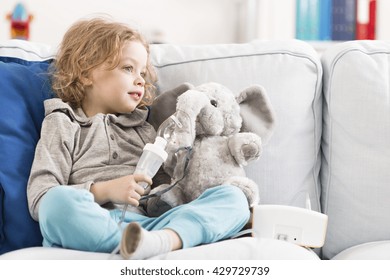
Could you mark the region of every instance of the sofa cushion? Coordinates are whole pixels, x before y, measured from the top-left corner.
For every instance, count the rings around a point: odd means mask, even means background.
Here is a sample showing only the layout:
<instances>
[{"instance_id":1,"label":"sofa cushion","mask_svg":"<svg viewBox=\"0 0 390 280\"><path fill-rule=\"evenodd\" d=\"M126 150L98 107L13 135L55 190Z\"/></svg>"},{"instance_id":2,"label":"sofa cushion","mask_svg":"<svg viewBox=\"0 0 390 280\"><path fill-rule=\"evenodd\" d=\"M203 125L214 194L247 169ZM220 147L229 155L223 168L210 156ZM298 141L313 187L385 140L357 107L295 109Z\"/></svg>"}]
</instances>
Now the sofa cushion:
<instances>
[{"instance_id":1,"label":"sofa cushion","mask_svg":"<svg viewBox=\"0 0 390 280\"><path fill-rule=\"evenodd\" d=\"M152 46L152 62L156 67L159 79L158 85L159 93L173 88L182 83L187 82L197 85L207 82L217 82L226 86L237 94L243 89L253 84L258 84L264 86L269 96L276 113L276 129L268 144L264 147L262 156L256 163L251 163L246 167L247 175L259 185L260 191L260 202L266 204L281 204L305 207L305 193L309 193L313 209L320 210L319 199L320 188L319 183L320 150L322 115L321 84L322 70L318 55L311 46L301 41L257 41L245 44L202 45L182 46L165 44Z\"/></svg>"},{"instance_id":2,"label":"sofa cushion","mask_svg":"<svg viewBox=\"0 0 390 280\"><path fill-rule=\"evenodd\" d=\"M231 239L181 250L177 250L169 253L156 256L150 259L157 260L249 260L319 260L318 256L311 251L304 248L288 242L272 239L245 237L235 239ZM76 260L80 259L97 260L122 259L121 255L111 255L107 253L87 252L60 248L44 247L37 247L18 250L0 256L0 261L5 260Z\"/></svg>"},{"instance_id":3,"label":"sofa cushion","mask_svg":"<svg viewBox=\"0 0 390 280\"><path fill-rule=\"evenodd\" d=\"M323 159L321 171L322 195L322 206L324 211L329 217L328 232L323 251L324 258L332 258L341 251L352 246L363 243L390 239L390 113L390 43L381 41L355 41L339 44L334 46L324 53L322 59L324 70L324 79L323 86L325 102L324 106L323 141L322 145Z\"/></svg>"},{"instance_id":4,"label":"sofa cushion","mask_svg":"<svg viewBox=\"0 0 390 280\"><path fill-rule=\"evenodd\" d=\"M390 241L388 240L386 241L379 241L366 243L354 246L343 251L335 256L332 260L390 260Z\"/></svg>"},{"instance_id":5,"label":"sofa cushion","mask_svg":"<svg viewBox=\"0 0 390 280\"><path fill-rule=\"evenodd\" d=\"M0 254L20 248L41 245L42 239L37 222L33 221L28 211L26 193L26 188L36 144L39 138L41 125L44 115L43 100L52 96L46 72L51 59L50 50L47 46L14 40L0 44L0 165L0 206L2 215L0 217Z\"/></svg>"}]
</instances>

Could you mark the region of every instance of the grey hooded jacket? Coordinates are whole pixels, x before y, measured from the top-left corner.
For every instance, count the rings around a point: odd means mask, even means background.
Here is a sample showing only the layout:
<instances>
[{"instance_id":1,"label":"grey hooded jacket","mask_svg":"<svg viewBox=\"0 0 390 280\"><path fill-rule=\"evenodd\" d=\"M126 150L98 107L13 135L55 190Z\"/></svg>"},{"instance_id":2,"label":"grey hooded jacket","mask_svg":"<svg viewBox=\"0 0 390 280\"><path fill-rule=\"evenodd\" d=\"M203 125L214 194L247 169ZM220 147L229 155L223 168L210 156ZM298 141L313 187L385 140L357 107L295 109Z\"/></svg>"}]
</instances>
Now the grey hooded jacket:
<instances>
[{"instance_id":1,"label":"grey hooded jacket","mask_svg":"<svg viewBox=\"0 0 390 280\"><path fill-rule=\"evenodd\" d=\"M107 114L97 114L89 119L80 108L73 110L69 105L57 98L45 100L45 118L42 125L41 136L36 149L27 189L27 194L30 213L35 220L39 221L38 212L40 200L49 189L59 185L69 185L79 189L89 190L94 182L109 180L132 174L146 143L153 142L155 138L155 129L146 121L148 110L136 109L132 113L119 115ZM115 206L111 204L104 207L111 208Z\"/></svg>"}]
</instances>

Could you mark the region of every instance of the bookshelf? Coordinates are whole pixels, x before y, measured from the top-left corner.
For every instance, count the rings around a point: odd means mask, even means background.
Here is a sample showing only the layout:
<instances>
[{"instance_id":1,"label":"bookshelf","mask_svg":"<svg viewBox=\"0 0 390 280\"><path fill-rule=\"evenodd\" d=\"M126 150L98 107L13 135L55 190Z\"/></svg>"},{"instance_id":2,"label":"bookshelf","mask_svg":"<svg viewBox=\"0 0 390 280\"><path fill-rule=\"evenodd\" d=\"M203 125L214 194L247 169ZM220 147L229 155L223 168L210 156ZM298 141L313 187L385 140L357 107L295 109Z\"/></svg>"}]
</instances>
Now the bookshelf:
<instances>
[{"instance_id":1,"label":"bookshelf","mask_svg":"<svg viewBox=\"0 0 390 280\"><path fill-rule=\"evenodd\" d=\"M371 0L247 0L241 5L248 5L249 2L252 8L248 13L252 13L251 17L246 18L255 18L256 21L247 22L243 21L243 27L251 25L257 28L251 28L251 33L246 33L245 37L239 38L242 42L257 39L271 40L273 39L282 40L298 38L307 41L320 49L324 48L338 42L348 40L362 39L366 37L332 37L329 30L331 26L332 22L328 19L328 37L325 36L301 37L297 33L298 26L304 22L306 26L311 25L310 21L302 19L297 9L300 8L300 4L308 5L309 1L316 15L312 16L313 25L318 24L320 16L326 9L326 5L330 5L334 2L342 5L341 1L349 1L349 5L356 9L353 15L355 18L351 24L356 27L357 19L364 20L361 22L366 23L370 16L366 9L364 13L362 6L369 4ZM376 0L375 35L376 36L367 39L390 40L390 18L388 15L390 12L390 0ZM313 4L322 5L319 10L313 8ZM332 7L327 10L332 10Z\"/></svg>"},{"instance_id":2,"label":"bookshelf","mask_svg":"<svg viewBox=\"0 0 390 280\"><path fill-rule=\"evenodd\" d=\"M304 40L316 40L325 41L332 40L337 41L360 40L371 40L376 39L376 6L377 0L296 0L296 38Z\"/></svg>"}]
</instances>

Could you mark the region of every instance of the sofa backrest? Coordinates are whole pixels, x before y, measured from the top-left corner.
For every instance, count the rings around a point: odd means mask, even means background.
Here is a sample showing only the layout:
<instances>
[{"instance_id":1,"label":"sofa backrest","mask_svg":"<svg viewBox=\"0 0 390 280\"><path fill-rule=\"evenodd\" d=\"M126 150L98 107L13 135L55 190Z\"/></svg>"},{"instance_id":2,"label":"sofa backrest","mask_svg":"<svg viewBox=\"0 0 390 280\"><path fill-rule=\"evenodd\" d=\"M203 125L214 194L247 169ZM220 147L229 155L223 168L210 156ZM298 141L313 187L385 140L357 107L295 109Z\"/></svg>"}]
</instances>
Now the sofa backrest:
<instances>
[{"instance_id":1,"label":"sofa backrest","mask_svg":"<svg viewBox=\"0 0 390 280\"><path fill-rule=\"evenodd\" d=\"M154 45L152 49L152 61L158 72L159 81L158 86L160 93L171 89L182 83L187 82L197 85L207 82L217 82L226 86L237 94L243 89L253 84L258 84L264 86L276 113L276 129L268 144L264 148L263 154L257 162L251 163L246 167L247 175L257 183L260 189L260 203L267 204L280 204L304 207L307 193L310 197L313 210L320 210L319 198L320 192L319 176L320 160L320 150L322 115L321 111L322 107L321 87L322 69L318 55L312 47L305 42L292 40L294 41L255 41L247 44L205 45L192 46L166 45Z\"/></svg>"},{"instance_id":2,"label":"sofa backrest","mask_svg":"<svg viewBox=\"0 0 390 280\"><path fill-rule=\"evenodd\" d=\"M322 62L324 70L323 85L324 99L324 115L322 150L323 154L321 173L322 197L321 201L323 210L329 217L327 238L323 250L323 257L328 259L345 249L361 243L390 239L390 86L390 42L372 41L351 41L334 46L326 51L322 57Z\"/></svg>"}]
</instances>

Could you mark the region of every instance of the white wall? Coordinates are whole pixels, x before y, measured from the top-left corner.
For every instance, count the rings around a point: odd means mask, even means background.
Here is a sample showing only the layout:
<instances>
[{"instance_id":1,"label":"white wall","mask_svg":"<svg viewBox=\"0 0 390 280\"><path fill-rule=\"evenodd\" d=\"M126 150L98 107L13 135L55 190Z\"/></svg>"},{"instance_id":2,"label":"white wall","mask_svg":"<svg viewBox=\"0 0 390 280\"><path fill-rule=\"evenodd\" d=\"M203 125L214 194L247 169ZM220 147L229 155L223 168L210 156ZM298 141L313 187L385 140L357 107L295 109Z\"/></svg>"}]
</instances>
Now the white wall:
<instances>
[{"instance_id":1,"label":"white wall","mask_svg":"<svg viewBox=\"0 0 390 280\"><path fill-rule=\"evenodd\" d=\"M114 19L128 23L139 29L152 40L156 37L155 33L162 33L162 41L181 44L201 44L246 42L255 39L291 39L295 37L295 0L0 0L0 42L9 38L10 23L6 19L6 14L12 11L16 2L23 1L34 18L31 24L31 40L54 45L58 44L69 25L78 19L92 14L103 13L111 15ZM390 0L377 0L378 9L377 22L377 39L390 40L390 15Z\"/></svg>"},{"instance_id":2,"label":"white wall","mask_svg":"<svg viewBox=\"0 0 390 280\"><path fill-rule=\"evenodd\" d=\"M162 32L164 41L179 43L231 43L237 41L237 4L246 0L65 0L61 1L55 0L24 0L23 2L34 17L31 26L30 40L50 44L58 44L69 25L78 19L96 13L103 13L111 15L114 19L128 23L150 36L156 32ZM0 40L9 39L9 22L5 19L7 13L11 12L17 0L0 0Z\"/></svg>"},{"instance_id":3,"label":"white wall","mask_svg":"<svg viewBox=\"0 0 390 280\"><path fill-rule=\"evenodd\" d=\"M296 0L257 0L258 5L257 10L258 17L257 18L257 28L256 37L264 39L290 39L295 38Z\"/></svg>"},{"instance_id":4,"label":"white wall","mask_svg":"<svg viewBox=\"0 0 390 280\"><path fill-rule=\"evenodd\" d=\"M386 40L390 40L390 1L388 0L377 0L377 29L376 31L377 39Z\"/></svg>"}]
</instances>

